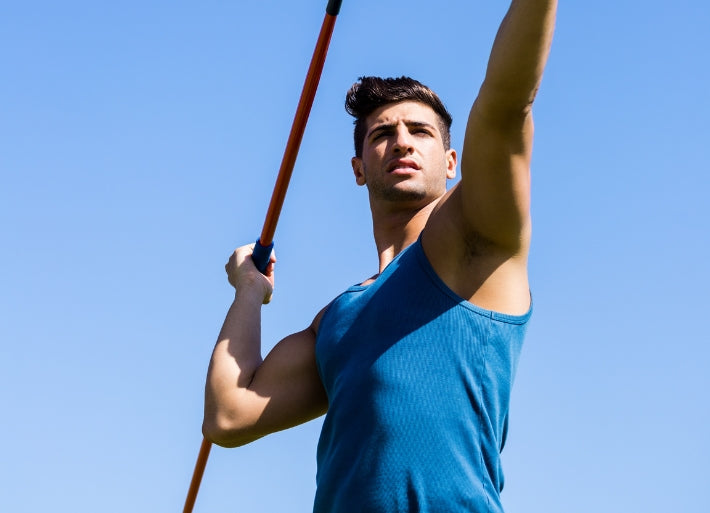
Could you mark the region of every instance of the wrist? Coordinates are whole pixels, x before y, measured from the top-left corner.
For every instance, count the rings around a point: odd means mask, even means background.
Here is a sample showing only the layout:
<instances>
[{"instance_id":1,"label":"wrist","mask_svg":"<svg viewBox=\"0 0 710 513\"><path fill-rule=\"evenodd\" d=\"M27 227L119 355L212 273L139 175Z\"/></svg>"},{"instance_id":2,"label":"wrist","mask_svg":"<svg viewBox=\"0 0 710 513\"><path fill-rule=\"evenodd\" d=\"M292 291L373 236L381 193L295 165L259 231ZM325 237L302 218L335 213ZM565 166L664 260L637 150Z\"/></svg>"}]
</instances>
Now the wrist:
<instances>
[{"instance_id":1,"label":"wrist","mask_svg":"<svg viewBox=\"0 0 710 513\"><path fill-rule=\"evenodd\" d=\"M260 274L254 277L248 276L238 282L235 287L235 301L238 297L242 301L250 303L259 304L266 303L270 300L272 292L272 288L270 284L264 276Z\"/></svg>"}]
</instances>

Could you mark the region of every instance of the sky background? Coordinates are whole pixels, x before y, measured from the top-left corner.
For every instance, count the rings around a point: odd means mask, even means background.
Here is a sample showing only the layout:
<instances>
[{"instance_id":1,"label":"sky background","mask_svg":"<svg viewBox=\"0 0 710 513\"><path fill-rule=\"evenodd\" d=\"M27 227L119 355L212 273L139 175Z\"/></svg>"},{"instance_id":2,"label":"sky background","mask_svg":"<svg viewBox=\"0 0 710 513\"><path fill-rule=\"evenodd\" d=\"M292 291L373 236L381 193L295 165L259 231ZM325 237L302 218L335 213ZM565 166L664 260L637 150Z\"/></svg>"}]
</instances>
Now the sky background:
<instances>
[{"instance_id":1,"label":"sky background","mask_svg":"<svg viewBox=\"0 0 710 513\"><path fill-rule=\"evenodd\" d=\"M200 443L204 379L211 350L233 293L222 268L233 249L258 237L327 1L142 1L25 1L0 5L0 407L0 509L9 512L181 512ZM508 443L502 457L507 481L502 497L508 513L710 512L710 386L708 189L710 8L705 0L617 2L561 2L552 54L535 107L536 137L532 171L534 235L530 266L534 311L513 394ZM343 109L344 92L360 75L413 76L437 90L454 116L452 144L460 150L467 114L482 80L491 43L509 2L344 1L276 236L278 260L275 300L264 309L264 351L288 333L304 328L322 306L349 285L375 273L377 263L365 190L355 186L350 167L352 122ZM213 448L194 511L310 512L315 486L315 451L321 420L233 449Z\"/></svg>"}]
</instances>

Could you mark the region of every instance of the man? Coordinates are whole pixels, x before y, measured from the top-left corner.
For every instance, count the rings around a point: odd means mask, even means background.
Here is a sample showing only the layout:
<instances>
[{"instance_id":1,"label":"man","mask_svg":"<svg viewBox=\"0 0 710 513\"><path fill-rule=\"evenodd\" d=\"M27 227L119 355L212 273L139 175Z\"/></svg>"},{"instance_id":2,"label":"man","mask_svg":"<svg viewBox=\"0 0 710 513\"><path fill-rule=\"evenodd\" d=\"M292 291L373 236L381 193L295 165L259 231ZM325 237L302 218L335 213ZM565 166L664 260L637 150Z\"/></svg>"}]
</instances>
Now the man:
<instances>
[{"instance_id":1,"label":"man","mask_svg":"<svg viewBox=\"0 0 710 513\"><path fill-rule=\"evenodd\" d=\"M314 511L336 513L359 512L499 512L503 479L499 457L505 440L510 389L531 305L527 273L527 261L531 230L529 210L529 172L533 132L531 106L540 83L552 37L556 8L556 0L514 0L499 30L483 84L469 116L461 162L462 181L447 192L446 180L455 176L459 156L449 145L450 116L434 93L414 80L364 77L348 92L347 110L356 117L354 171L357 184L368 188L380 273L348 290L322 310L307 329L283 339L262 361L260 345L260 306L270 300L274 282L274 257L262 276L250 260L252 246L237 248L225 268L236 293L213 354L207 376L204 433L209 440L227 447L242 445L267 434L300 424L327 412L318 448L318 474Z\"/></svg>"}]
</instances>

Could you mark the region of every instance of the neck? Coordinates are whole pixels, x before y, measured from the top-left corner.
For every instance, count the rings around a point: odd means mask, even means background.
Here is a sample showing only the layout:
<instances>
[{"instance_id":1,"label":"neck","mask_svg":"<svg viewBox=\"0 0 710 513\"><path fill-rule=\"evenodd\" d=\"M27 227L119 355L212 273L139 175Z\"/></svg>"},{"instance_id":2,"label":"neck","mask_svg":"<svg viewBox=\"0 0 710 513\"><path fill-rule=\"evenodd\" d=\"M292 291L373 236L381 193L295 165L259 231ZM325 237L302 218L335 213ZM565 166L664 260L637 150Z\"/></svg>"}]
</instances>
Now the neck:
<instances>
[{"instance_id":1,"label":"neck","mask_svg":"<svg viewBox=\"0 0 710 513\"><path fill-rule=\"evenodd\" d=\"M395 209L388 205L377 206L371 202L374 237L379 259L379 272L383 271L386 266L405 248L416 241L425 226L430 214L438 202L438 199L423 206L409 207L410 208L400 206Z\"/></svg>"}]
</instances>

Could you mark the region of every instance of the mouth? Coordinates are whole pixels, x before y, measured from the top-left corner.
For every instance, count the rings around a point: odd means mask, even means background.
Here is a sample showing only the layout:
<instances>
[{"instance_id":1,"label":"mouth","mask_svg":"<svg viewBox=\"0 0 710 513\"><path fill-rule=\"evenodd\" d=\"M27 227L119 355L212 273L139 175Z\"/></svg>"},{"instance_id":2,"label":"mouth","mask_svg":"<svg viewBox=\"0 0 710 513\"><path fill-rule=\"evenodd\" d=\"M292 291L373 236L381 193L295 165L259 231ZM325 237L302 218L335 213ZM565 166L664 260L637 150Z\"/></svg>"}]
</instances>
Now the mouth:
<instances>
[{"instance_id":1,"label":"mouth","mask_svg":"<svg viewBox=\"0 0 710 513\"><path fill-rule=\"evenodd\" d=\"M409 173L420 170L420 166L414 160L408 159L398 159L391 162L387 167L387 173L396 173L400 172Z\"/></svg>"}]
</instances>

